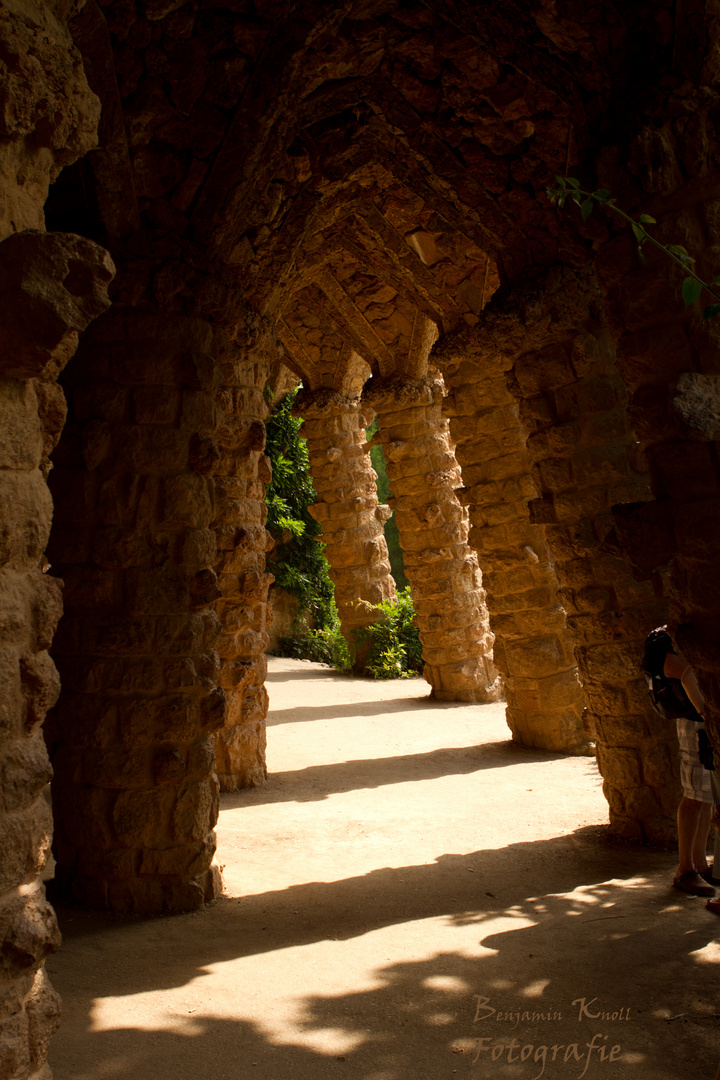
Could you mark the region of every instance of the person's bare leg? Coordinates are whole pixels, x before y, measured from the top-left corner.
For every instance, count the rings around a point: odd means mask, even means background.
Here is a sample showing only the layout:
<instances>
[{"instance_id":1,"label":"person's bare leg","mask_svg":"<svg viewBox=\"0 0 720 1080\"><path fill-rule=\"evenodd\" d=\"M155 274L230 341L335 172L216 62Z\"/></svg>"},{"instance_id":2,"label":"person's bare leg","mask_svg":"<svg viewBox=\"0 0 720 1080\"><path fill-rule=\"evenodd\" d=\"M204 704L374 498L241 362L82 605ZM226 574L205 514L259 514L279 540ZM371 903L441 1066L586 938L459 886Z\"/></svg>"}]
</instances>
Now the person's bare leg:
<instances>
[{"instance_id":1,"label":"person's bare leg","mask_svg":"<svg viewBox=\"0 0 720 1080\"><path fill-rule=\"evenodd\" d=\"M678 835L679 863L676 877L678 878L688 871L696 868L693 861L696 845L696 839L703 807L708 804L683 796L678 807L677 817ZM703 833L707 839L707 827Z\"/></svg>"},{"instance_id":2,"label":"person's bare leg","mask_svg":"<svg viewBox=\"0 0 720 1080\"><path fill-rule=\"evenodd\" d=\"M692 854L693 864L698 871L703 872L708 870L707 853L707 848L713 808L713 804L702 802L701 806Z\"/></svg>"}]
</instances>

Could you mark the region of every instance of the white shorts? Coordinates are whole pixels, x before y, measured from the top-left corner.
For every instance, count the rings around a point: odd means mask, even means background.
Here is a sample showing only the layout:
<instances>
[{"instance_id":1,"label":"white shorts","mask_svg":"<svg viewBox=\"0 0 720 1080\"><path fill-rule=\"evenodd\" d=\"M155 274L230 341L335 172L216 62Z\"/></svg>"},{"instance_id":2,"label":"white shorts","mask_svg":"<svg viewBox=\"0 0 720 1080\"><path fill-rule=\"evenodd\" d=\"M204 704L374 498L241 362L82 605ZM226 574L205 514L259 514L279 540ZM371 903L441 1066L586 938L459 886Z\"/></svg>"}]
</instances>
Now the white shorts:
<instances>
[{"instance_id":1,"label":"white shorts","mask_svg":"<svg viewBox=\"0 0 720 1080\"><path fill-rule=\"evenodd\" d=\"M713 803L713 798L710 772L704 768L699 759L699 753L698 730L704 726L694 721L679 717L676 722L680 753L680 774L683 793L687 798L706 803Z\"/></svg>"}]
</instances>

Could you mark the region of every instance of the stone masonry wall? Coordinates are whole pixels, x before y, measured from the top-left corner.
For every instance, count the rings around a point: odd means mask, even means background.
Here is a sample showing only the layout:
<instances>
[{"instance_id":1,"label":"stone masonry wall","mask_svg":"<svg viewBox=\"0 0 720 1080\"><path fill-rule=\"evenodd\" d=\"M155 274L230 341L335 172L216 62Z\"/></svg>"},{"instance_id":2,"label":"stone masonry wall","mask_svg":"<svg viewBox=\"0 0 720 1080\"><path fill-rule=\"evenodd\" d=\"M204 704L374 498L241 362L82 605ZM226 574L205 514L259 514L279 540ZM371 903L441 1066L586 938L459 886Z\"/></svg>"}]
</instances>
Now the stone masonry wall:
<instances>
[{"instance_id":1,"label":"stone masonry wall","mask_svg":"<svg viewBox=\"0 0 720 1080\"><path fill-rule=\"evenodd\" d=\"M62 610L62 586L43 571L53 509L46 483L50 455L65 418L65 399L55 380L89 322L108 306L107 287L113 275L113 264L101 247L68 234L44 234L43 204L50 184L62 167L93 146L100 104L88 89L79 57L65 29L42 3L17 3L0 9L0 51L2 55L2 139L0 145L0 701L0 1077L4 1080L50 1080L46 1061L48 1042L58 1023L59 1000L46 977L43 958L59 947L60 935L40 877L49 852L53 825L45 794L51 771L40 725L58 693L58 674L47 650Z\"/></svg>"},{"instance_id":2,"label":"stone masonry wall","mask_svg":"<svg viewBox=\"0 0 720 1080\"><path fill-rule=\"evenodd\" d=\"M492 367L488 353L479 364L473 352L478 336L467 331L445 338L433 353L451 388L444 402L465 486L459 494L471 517L470 541L481 562L490 611L490 624L495 635L494 658L504 680L507 705L506 716L514 740L524 745L573 753L589 753L588 737L582 726L583 697L565 614L557 593L557 581L541 526L529 523L528 501L537 495L526 447L527 433L519 419L517 403L509 392L499 353Z\"/></svg>"},{"instance_id":3,"label":"stone masonry wall","mask_svg":"<svg viewBox=\"0 0 720 1080\"><path fill-rule=\"evenodd\" d=\"M469 526L466 512L455 493L462 483L442 407L443 388L441 379L414 380L402 377L387 381L374 379L366 385L365 396L368 408L377 413L379 429L374 439L381 442L393 491L397 525L404 556L406 574L410 582L423 649L425 678L433 688L433 696L440 700L495 701L500 694L500 684L492 658L492 640L476 554L467 544Z\"/></svg>"}]
</instances>

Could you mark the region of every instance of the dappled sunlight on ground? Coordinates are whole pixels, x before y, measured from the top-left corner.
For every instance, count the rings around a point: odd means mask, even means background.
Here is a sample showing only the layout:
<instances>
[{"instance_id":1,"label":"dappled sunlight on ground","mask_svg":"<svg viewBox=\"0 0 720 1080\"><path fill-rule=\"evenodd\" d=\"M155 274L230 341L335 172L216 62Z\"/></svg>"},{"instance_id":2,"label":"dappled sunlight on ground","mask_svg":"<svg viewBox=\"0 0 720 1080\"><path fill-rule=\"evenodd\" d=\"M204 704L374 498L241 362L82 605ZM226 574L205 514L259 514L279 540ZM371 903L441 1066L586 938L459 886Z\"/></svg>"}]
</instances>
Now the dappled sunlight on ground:
<instances>
[{"instance_id":1,"label":"dappled sunlight on ground","mask_svg":"<svg viewBox=\"0 0 720 1080\"><path fill-rule=\"evenodd\" d=\"M123 919L77 911L61 912L66 945L47 965L65 1003L64 1022L50 1049L56 1080L313 1080L326 1077L341 1080L533 1080L537 1078L607 1080L676 1080L691 1062L696 1076L712 1076L717 1056L716 970L720 922L698 901L671 891L674 854L607 841L600 781L593 760L520 749L510 744L501 706L449 706L427 701L425 683L381 684L326 676L328 670L296 661L272 661L271 704L284 721L270 727L268 754L274 770L266 788L225 797L218 832L227 896L202 912L166 919ZM384 714L380 706L386 689L395 708ZM286 678L294 664L302 679L299 685Z\"/></svg>"}]
</instances>

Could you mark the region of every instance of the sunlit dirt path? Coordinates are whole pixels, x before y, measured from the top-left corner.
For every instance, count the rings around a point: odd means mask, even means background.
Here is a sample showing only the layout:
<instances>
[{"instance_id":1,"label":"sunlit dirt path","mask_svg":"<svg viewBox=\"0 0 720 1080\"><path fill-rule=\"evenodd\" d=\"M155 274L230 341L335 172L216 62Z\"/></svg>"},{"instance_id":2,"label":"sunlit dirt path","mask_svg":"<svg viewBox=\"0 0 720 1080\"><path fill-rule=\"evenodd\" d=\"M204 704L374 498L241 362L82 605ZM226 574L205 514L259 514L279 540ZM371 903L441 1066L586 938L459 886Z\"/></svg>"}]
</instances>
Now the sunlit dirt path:
<instances>
[{"instance_id":1,"label":"sunlit dirt path","mask_svg":"<svg viewBox=\"0 0 720 1080\"><path fill-rule=\"evenodd\" d=\"M47 963L51 978L64 1000L63 1025L50 1046L55 1080L306 1080L336 1077L340 1080L535 1080L605 1080L713 1080L718 1054L720 921L696 901L670 889L674 854L606 841L606 809L594 760L519 749L510 744L501 706L436 705L421 679L387 683L344 679L320 665L271 658L267 787L224 797L218 832L227 897L200 913L165 919L129 919L61 909L64 949Z\"/></svg>"}]
</instances>

